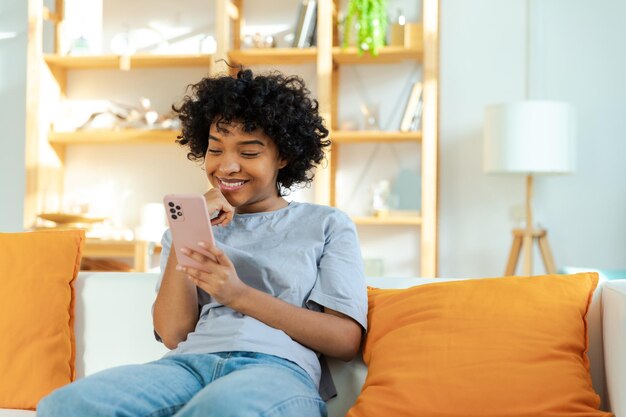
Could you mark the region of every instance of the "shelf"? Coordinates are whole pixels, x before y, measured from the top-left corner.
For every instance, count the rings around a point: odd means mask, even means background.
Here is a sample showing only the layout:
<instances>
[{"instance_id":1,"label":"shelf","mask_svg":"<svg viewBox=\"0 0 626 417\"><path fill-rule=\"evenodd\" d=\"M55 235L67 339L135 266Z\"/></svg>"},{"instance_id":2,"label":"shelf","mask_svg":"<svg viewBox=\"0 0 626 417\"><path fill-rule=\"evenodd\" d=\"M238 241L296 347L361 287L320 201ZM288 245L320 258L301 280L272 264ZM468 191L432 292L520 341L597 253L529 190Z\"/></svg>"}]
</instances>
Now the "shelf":
<instances>
[{"instance_id":1,"label":"shelf","mask_svg":"<svg viewBox=\"0 0 626 417\"><path fill-rule=\"evenodd\" d=\"M331 142L342 144L376 142L394 142L398 143L405 142L413 142L417 143L421 142L422 136L421 131L403 132L377 131L333 131L330 136Z\"/></svg>"},{"instance_id":2,"label":"shelf","mask_svg":"<svg viewBox=\"0 0 626 417\"><path fill-rule=\"evenodd\" d=\"M315 63L317 58L317 48L256 48L254 49L232 50L228 53L230 64L253 65L273 64L286 65Z\"/></svg>"},{"instance_id":3,"label":"shelf","mask_svg":"<svg viewBox=\"0 0 626 417\"><path fill-rule=\"evenodd\" d=\"M422 224L422 218L418 216L413 216L409 215L403 216L395 215L393 216L380 217L370 216L352 216L352 219L356 225L369 225L392 226L418 226Z\"/></svg>"},{"instance_id":4,"label":"shelf","mask_svg":"<svg viewBox=\"0 0 626 417\"><path fill-rule=\"evenodd\" d=\"M421 61L422 57L422 49L409 49L397 46L380 47L378 56L372 56L369 52L365 52L360 56L356 47L350 47L346 48L338 47L333 47L332 53L334 62L338 64L374 64L379 63L381 64L396 63L407 60L416 60Z\"/></svg>"},{"instance_id":5,"label":"shelf","mask_svg":"<svg viewBox=\"0 0 626 417\"><path fill-rule=\"evenodd\" d=\"M161 253L161 244L138 240L129 241L121 240L106 240L94 238L86 238L82 254L83 257L105 258L134 258L133 270L145 272L150 268L151 258L153 252L157 253Z\"/></svg>"},{"instance_id":6,"label":"shelf","mask_svg":"<svg viewBox=\"0 0 626 417\"><path fill-rule=\"evenodd\" d=\"M143 69L167 83L171 81L169 75L183 70L215 75L222 74L225 69L221 63L216 69L216 57L234 65L227 73L233 76L239 66L262 66L268 68L288 66L304 69L313 81L307 79L307 85L314 88L319 111L331 131L329 137L333 144L327 164L319 169L316 176L314 203L335 206L341 191L337 173L350 168L342 158L342 152L356 152L355 157L360 158L358 151L375 144L392 144L407 155L415 169L419 171L421 179L414 193L420 193L421 211L390 211L378 216L361 216L353 218L359 228L392 228L403 233L409 231L419 236L419 246L413 255L419 259L419 276L432 277L437 275L438 229L438 170L440 85L439 80L439 0L422 0L421 4L422 40L408 49L403 46L386 46L379 49L377 57L363 51L360 55L356 47L343 48L337 44L338 34L333 20L340 6L338 1L318 1L316 39L316 48L259 48L239 49L242 43L241 34L247 31L245 17L258 19L256 12L247 17L244 9L244 0L220 0L214 3L213 11L205 10L201 14L215 17L217 24L214 33L217 49L215 54L159 55L143 53L126 56L113 55L71 56L43 53L41 41L49 45L53 43L55 53L70 40L62 36L64 21L62 13L51 15L52 28L45 29L40 18L30 21L27 53L29 62L46 63L40 71L28 71L27 103L39 103L44 96L51 105L29 105L25 149L28 154L37 155L37 160L27 171L27 184L24 202L24 223L31 224L45 199L62 198L69 175L78 175L65 167L77 156L71 147L97 152L100 145L143 149L156 146L180 147L176 142L179 131L173 130L122 129L86 130L75 132L40 132L40 126L49 126L51 117L46 112L66 98L83 94L78 89L84 89L88 96L98 93L101 99L109 99L122 93L107 74L125 78ZM423 86L423 132L353 131L332 130L332 126L339 126L340 116L348 102L340 100L346 92L346 65L373 66L408 73L392 83L398 85L419 67ZM87 253L113 255L142 253L129 243L90 243ZM374 87L385 78L385 71L369 71L362 88ZM51 165L47 159L48 152L40 152L41 142L47 140L58 158ZM89 91L90 85L97 85L102 77L114 90ZM133 85L128 93L145 95L140 85ZM82 71L89 71L91 80L74 79ZM383 92L383 98L391 103L399 99ZM30 5L41 0L26 0ZM141 175L132 180L144 181ZM394 166L387 175L393 176ZM299 69L287 73L302 73ZM358 96L359 91L347 91ZM358 107L351 110L358 113Z\"/></svg>"},{"instance_id":7,"label":"shelf","mask_svg":"<svg viewBox=\"0 0 626 417\"><path fill-rule=\"evenodd\" d=\"M198 55L159 55L141 54L128 56L108 55L78 56L66 56L51 54L47 54L43 58L51 69L75 70L88 69L113 69L126 70L140 68L190 67L202 67L211 68L213 61L213 56L208 54Z\"/></svg>"},{"instance_id":8,"label":"shelf","mask_svg":"<svg viewBox=\"0 0 626 417\"><path fill-rule=\"evenodd\" d=\"M174 144L177 136L180 132L172 130L155 130L136 129L116 130L84 130L73 132L50 132L48 136L49 142L53 145L68 145L91 144L135 144L137 143Z\"/></svg>"},{"instance_id":9,"label":"shelf","mask_svg":"<svg viewBox=\"0 0 626 417\"><path fill-rule=\"evenodd\" d=\"M250 65L273 64L287 65L300 64L315 63L317 58L317 48L255 48L257 49L232 50L228 52L229 60L234 64ZM340 48L342 47L334 47L332 52L334 61L339 64L350 64L395 63L407 60L421 60L422 51L419 49L409 49L402 47L387 46L379 49L379 56L373 56L368 53L359 54L356 47Z\"/></svg>"}]
</instances>

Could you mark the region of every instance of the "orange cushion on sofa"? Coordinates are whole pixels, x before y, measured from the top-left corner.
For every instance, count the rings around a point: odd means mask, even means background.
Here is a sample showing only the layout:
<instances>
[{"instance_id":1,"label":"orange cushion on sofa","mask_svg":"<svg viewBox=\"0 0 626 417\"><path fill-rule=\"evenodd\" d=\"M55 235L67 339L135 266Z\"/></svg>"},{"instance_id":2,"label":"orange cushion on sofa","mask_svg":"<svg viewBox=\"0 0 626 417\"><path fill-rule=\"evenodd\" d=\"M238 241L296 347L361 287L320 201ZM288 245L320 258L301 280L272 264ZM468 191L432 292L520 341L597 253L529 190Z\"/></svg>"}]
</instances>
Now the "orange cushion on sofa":
<instances>
[{"instance_id":1,"label":"orange cushion on sofa","mask_svg":"<svg viewBox=\"0 0 626 417\"><path fill-rule=\"evenodd\" d=\"M0 408L35 409L37 402L54 389L70 382L74 379L75 348L73 302L73 283L78 273L84 235L83 231L47 231L20 233L0 233Z\"/></svg>"},{"instance_id":2,"label":"orange cushion on sofa","mask_svg":"<svg viewBox=\"0 0 626 417\"><path fill-rule=\"evenodd\" d=\"M592 386L587 355L588 343L586 315L598 278L593 272L566 276L556 275L469 280L422 285L402 290L369 289L369 328L362 355L369 369L364 387L347 417L413 416L462 417L527 417L607 416L612 414L598 411L600 401Z\"/></svg>"}]
</instances>

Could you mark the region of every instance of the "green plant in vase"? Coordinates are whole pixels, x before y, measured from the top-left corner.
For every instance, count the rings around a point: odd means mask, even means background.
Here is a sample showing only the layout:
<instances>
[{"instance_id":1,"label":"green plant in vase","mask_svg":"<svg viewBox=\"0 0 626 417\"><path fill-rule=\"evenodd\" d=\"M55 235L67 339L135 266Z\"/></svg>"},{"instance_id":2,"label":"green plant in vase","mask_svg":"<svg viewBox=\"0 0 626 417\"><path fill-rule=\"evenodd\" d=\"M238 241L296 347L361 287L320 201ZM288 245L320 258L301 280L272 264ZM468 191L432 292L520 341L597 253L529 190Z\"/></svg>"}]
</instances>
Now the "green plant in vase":
<instances>
[{"instance_id":1,"label":"green plant in vase","mask_svg":"<svg viewBox=\"0 0 626 417\"><path fill-rule=\"evenodd\" d=\"M379 48L385 45L387 26L387 0L349 0L347 12L344 24L343 48L348 47L350 43L351 33L354 27L358 28L356 38L359 54L363 54L364 51L368 51L373 55L377 57Z\"/></svg>"}]
</instances>

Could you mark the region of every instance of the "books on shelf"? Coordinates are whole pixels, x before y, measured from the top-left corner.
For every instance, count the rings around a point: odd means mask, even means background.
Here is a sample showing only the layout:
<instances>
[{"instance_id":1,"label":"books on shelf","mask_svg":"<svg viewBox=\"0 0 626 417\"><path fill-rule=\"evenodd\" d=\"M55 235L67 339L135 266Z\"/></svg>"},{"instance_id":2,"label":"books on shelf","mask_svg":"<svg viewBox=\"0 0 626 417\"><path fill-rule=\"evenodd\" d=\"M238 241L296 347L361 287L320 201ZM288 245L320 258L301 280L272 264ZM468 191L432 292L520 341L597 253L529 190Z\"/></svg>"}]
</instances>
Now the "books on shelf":
<instances>
[{"instance_id":1,"label":"books on shelf","mask_svg":"<svg viewBox=\"0 0 626 417\"><path fill-rule=\"evenodd\" d=\"M422 99L422 84L420 81L416 81L413 85L401 120L400 129L401 132L416 131L421 128L421 120L423 104Z\"/></svg>"},{"instance_id":2,"label":"books on shelf","mask_svg":"<svg viewBox=\"0 0 626 417\"><path fill-rule=\"evenodd\" d=\"M317 0L302 0L299 10L298 18L296 24L294 35L294 40L292 46L298 48L306 48L315 45L316 28L317 18Z\"/></svg>"}]
</instances>

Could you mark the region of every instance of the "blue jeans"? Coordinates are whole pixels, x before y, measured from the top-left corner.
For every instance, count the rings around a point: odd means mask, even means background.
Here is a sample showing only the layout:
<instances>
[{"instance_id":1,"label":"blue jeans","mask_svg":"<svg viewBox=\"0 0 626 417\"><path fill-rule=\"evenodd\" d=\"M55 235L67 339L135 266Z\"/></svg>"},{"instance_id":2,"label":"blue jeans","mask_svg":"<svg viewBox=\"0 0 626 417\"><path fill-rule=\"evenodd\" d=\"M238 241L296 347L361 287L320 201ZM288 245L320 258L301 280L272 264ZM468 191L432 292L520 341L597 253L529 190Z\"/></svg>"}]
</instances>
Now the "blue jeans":
<instances>
[{"instance_id":1,"label":"blue jeans","mask_svg":"<svg viewBox=\"0 0 626 417\"><path fill-rule=\"evenodd\" d=\"M327 415L325 403L321 400L314 382L304 370L292 362L275 356L251 352L227 352L212 354L194 354L172 355L147 364L122 366L97 373L56 390L39 402L37 409L37 417L213 417L243 416L268 417L288 416L299 417L318 417Z\"/></svg>"}]
</instances>

